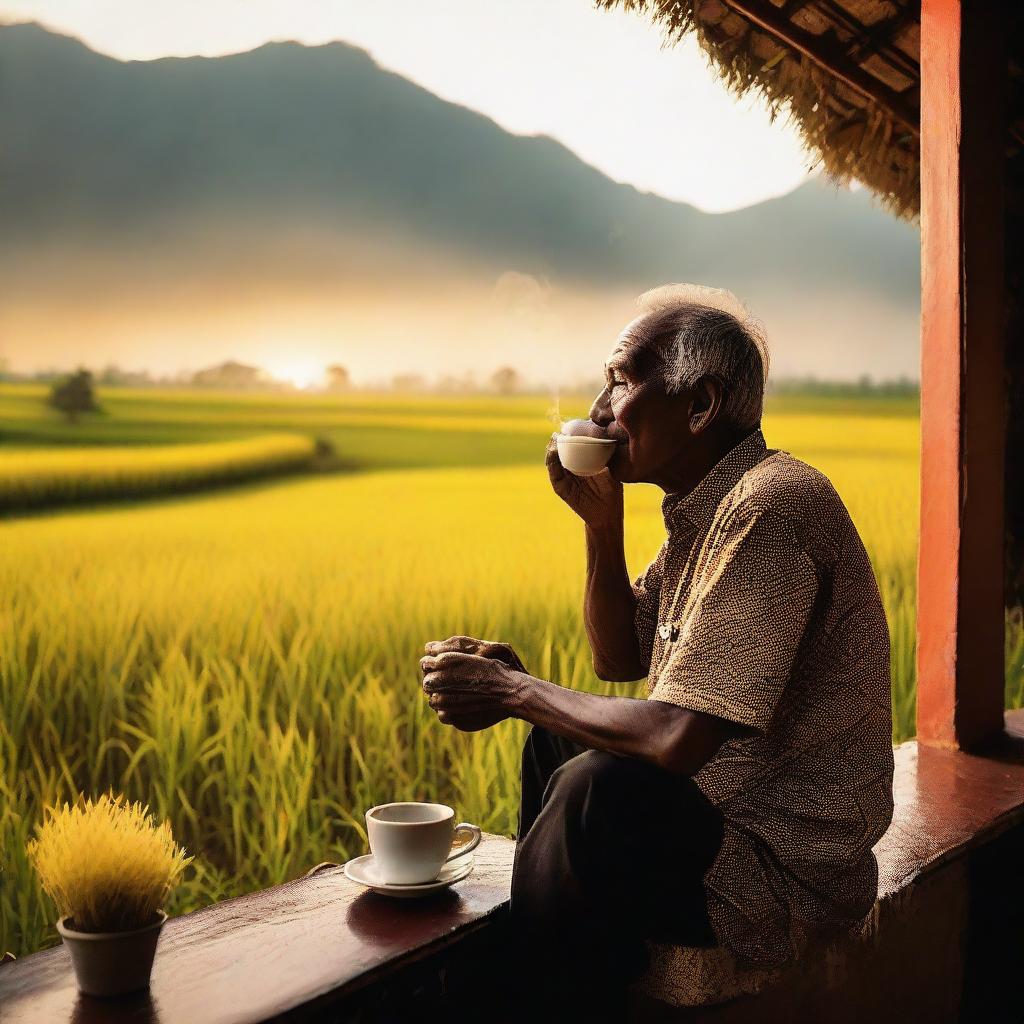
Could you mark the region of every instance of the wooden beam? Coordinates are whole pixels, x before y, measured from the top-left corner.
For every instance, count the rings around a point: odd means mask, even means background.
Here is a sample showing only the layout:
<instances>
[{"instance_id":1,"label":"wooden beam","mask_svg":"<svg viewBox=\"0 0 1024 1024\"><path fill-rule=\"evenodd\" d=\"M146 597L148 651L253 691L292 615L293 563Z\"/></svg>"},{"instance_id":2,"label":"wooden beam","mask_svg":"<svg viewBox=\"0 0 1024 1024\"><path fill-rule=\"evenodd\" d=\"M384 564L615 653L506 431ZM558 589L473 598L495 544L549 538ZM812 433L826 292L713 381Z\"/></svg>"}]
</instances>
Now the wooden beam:
<instances>
[{"instance_id":1,"label":"wooden beam","mask_svg":"<svg viewBox=\"0 0 1024 1024\"><path fill-rule=\"evenodd\" d=\"M1001 5L958 0L923 0L921 21L922 429L920 545L918 575L918 737L922 743L963 748L976 747L1002 728L1004 696L1003 513L1005 404L1004 355L1003 180L1007 67Z\"/></svg>"},{"instance_id":2,"label":"wooden beam","mask_svg":"<svg viewBox=\"0 0 1024 1024\"><path fill-rule=\"evenodd\" d=\"M854 37L843 49L847 58L859 65L874 55L883 60L892 70L914 82L918 82L920 74L919 64L895 44L894 37L909 23L919 24L921 6L909 4L890 16L866 27L834 0L814 0L814 9L839 24Z\"/></svg>"},{"instance_id":3,"label":"wooden beam","mask_svg":"<svg viewBox=\"0 0 1024 1024\"><path fill-rule=\"evenodd\" d=\"M848 87L879 107L914 134L919 132L919 113L903 99L899 94L851 60L840 50L829 45L827 40L795 25L782 14L781 9L763 0L723 0L724 4L763 31L771 35L789 48L806 56Z\"/></svg>"}]
</instances>

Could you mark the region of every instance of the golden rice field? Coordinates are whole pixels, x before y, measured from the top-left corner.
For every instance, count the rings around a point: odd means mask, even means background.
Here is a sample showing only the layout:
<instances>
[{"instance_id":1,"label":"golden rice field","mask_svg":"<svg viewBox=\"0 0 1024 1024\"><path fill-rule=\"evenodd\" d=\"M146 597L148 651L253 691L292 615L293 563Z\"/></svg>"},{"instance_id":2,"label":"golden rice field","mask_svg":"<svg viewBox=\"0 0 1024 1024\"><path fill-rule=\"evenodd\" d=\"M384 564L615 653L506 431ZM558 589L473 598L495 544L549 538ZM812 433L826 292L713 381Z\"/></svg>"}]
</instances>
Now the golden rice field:
<instances>
[{"instance_id":1,"label":"golden rice field","mask_svg":"<svg viewBox=\"0 0 1024 1024\"><path fill-rule=\"evenodd\" d=\"M0 451L0 513L110 498L143 497L158 493L179 492L308 467L317 452L314 439L296 434L277 434L245 439L206 443L124 447L105 446Z\"/></svg>"},{"instance_id":2,"label":"golden rice field","mask_svg":"<svg viewBox=\"0 0 1024 1024\"><path fill-rule=\"evenodd\" d=\"M402 409L350 440L366 455L383 431L391 446L423 453L425 467L294 478L183 499L8 520L0 530L0 947L26 952L54 941L52 916L29 870L24 847L45 803L111 787L151 804L196 858L170 910L176 912L296 876L321 860L343 860L363 850L362 810L385 799L430 798L454 804L460 817L500 833L514 830L522 725L511 723L471 736L440 727L421 699L417 661L425 640L460 632L508 640L533 671L567 685L613 690L592 677L580 619L583 546L578 522L550 492L540 459L547 430L541 400L520 403L522 449L506 448L476 422L507 416L498 399L495 410L445 411L456 423L437 430L404 422ZM896 739L912 732L917 426L914 415L833 415L780 408L765 421L768 444L789 449L828 473L847 502L875 563L892 630ZM627 490L627 544L631 569L640 571L662 542L658 492L636 486ZM449 453L480 444L493 464L447 465L437 452L458 431ZM1010 684L1019 703L1023 679L1018 629ZM342 429L330 436L342 455L349 435ZM418 403L406 416L429 415Z\"/></svg>"}]
</instances>

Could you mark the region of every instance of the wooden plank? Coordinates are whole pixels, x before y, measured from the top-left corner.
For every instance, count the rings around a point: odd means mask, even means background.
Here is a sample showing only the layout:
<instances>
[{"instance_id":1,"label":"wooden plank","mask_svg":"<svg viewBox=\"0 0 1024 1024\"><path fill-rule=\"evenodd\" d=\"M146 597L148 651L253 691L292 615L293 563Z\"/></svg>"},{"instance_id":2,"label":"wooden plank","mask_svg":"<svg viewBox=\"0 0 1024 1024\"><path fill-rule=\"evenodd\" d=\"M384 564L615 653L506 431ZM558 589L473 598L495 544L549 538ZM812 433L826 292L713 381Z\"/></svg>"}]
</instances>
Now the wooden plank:
<instances>
[{"instance_id":1,"label":"wooden plank","mask_svg":"<svg viewBox=\"0 0 1024 1024\"><path fill-rule=\"evenodd\" d=\"M78 996L67 951L61 946L0 966L0 1018L4 1024L50 1024L160 1020L161 1024L256 1024L312 1005L323 1011L413 963L475 933L504 908L509 898L513 841L487 835L476 851L473 874L444 893L418 900L395 900L369 893L344 877L340 868L330 868L308 877L169 920L161 937L149 995L106 1001Z\"/></svg>"},{"instance_id":2,"label":"wooden plank","mask_svg":"<svg viewBox=\"0 0 1024 1024\"><path fill-rule=\"evenodd\" d=\"M975 846L1024 821L1024 709L1006 713L1006 744L981 756L909 742L895 748L894 798L895 806L892 825L874 849L879 866L879 899L888 899L920 875Z\"/></svg>"},{"instance_id":3,"label":"wooden plank","mask_svg":"<svg viewBox=\"0 0 1024 1024\"><path fill-rule=\"evenodd\" d=\"M963 0L923 0L921 28L922 98L921 102L922 258L921 514L918 577L918 737L922 743L970 749L1001 729L1003 706L1003 590L1004 312L1002 176L1005 124L1002 99L1006 75L1001 4L970 4Z\"/></svg>"}]
</instances>

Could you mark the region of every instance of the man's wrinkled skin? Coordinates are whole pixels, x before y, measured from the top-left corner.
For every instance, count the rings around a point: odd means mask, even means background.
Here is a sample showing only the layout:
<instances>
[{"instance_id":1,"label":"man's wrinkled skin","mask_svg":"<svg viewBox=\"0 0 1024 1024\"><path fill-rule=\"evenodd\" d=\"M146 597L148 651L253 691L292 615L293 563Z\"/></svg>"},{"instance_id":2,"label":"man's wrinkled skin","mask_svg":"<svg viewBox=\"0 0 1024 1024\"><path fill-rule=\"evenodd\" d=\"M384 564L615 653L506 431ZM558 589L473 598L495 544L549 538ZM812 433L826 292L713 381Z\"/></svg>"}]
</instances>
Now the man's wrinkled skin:
<instances>
[{"instance_id":1,"label":"man's wrinkled skin","mask_svg":"<svg viewBox=\"0 0 1024 1024\"><path fill-rule=\"evenodd\" d=\"M553 491L584 521L587 555L584 619L597 676L608 681L634 681L647 675L634 626L635 598L624 558L623 483L651 482L669 493L688 493L741 438L719 419L724 391L719 379L705 375L691 387L670 394L665 390L660 356L651 346L635 341L628 326L606 362L606 385L590 409L590 418L619 443L606 471L589 478L576 477L562 468L553 442L547 447L546 464ZM587 747L645 760L677 775L692 775L703 766L726 740L744 732L737 724L661 701L580 693L532 676L509 645L460 636L428 643L422 660L423 688L441 723L474 732L513 716Z\"/></svg>"}]
</instances>

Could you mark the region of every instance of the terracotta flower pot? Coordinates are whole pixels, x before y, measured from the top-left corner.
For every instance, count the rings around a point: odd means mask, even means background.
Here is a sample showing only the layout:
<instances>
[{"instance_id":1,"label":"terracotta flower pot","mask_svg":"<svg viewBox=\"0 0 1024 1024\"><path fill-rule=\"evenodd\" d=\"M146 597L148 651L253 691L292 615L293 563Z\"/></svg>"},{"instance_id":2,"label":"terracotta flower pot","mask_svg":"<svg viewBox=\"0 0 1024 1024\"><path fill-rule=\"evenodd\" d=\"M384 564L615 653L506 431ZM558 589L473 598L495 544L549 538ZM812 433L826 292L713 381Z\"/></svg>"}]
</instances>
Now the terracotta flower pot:
<instances>
[{"instance_id":1,"label":"terracotta flower pot","mask_svg":"<svg viewBox=\"0 0 1024 1024\"><path fill-rule=\"evenodd\" d=\"M57 923L57 929L70 953L79 989L82 993L97 996L112 996L137 991L148 987L160 932L168 916L160 910L156 920L144 927L126 932L91 933L74 930L72 918L62 917Z\"/></svg>"}]
</instances>

